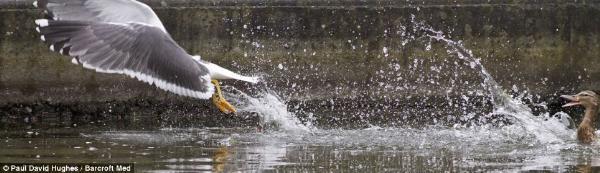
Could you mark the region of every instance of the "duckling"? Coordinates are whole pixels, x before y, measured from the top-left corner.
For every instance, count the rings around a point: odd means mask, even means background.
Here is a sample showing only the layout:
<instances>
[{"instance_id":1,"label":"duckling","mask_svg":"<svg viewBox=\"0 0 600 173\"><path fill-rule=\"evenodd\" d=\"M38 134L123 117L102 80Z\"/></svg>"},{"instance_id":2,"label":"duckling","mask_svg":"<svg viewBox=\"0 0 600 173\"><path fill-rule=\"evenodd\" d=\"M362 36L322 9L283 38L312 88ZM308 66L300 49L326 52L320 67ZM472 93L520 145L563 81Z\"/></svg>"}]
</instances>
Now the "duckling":
<instances>
[{"instance_id":1,"label":"duckling","mask_svg":"<svg viewBox=\"0 0 600 173\"><path fill-rule=\"evenodd\" d=\"M587 144L593 142L595 138L595 134L594 134L597 116L599 108L598 104L600 100L599 92L596 92L588 90L587 91L583 91L575 95L562 95L561 97L571 101L561 107L568 107L581 105L585 108L585 112L584 117L582 121L579 125L577 131L577 139L581 142Z\"/></svg>"}]
</instances>

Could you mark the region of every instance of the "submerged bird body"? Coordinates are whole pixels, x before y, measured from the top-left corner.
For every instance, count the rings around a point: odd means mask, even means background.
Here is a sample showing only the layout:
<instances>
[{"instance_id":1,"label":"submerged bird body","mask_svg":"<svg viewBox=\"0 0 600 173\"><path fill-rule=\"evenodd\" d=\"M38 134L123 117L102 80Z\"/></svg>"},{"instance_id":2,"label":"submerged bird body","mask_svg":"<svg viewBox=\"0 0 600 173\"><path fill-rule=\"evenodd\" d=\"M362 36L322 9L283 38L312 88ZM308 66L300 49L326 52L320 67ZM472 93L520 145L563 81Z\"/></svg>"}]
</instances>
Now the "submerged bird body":
<instances>
[{"instance_id":1,"label":"submerged bird body","mask_svg":"<svg viewBox=\"0 0 600 173\"><path fill-rule=\"evenodd\" d=\"M50 45L50 50L73 57L72 62L101 73L113 73L124 74L176 94L201 99L220 98L214 102L221 111L228 112L235 112L232 106L223 99L220 92L215 92L215 88L220 91L217 79L234 79L254 83L258 81L255 77L243 76L212 63L203 60L198 56L190 55L174 41L152 9L146 5L135 0L40 0L34 2L34 6L41 8L49 15L50 19L36 19L37 30L41 35L40 39Z\"/></svg>"},{"instance_id":2,"label":"submerged bird body","mask_svg":"<svg viewBox=\"0 0 600 173\"><path fill-rule=\"evenodd\" d=\"M561 97L571 101L563 106L564 107L578 106L579 105L585 107L585 113L582 121L578 127L577 132L577 138L580 142L588 144L593 142L596 138L595 133L595 129L598 112L599 106L600 96L597 94L600 92L588 91L584 91L574 95L562 95Z\"/></svg>"}]
</instances>

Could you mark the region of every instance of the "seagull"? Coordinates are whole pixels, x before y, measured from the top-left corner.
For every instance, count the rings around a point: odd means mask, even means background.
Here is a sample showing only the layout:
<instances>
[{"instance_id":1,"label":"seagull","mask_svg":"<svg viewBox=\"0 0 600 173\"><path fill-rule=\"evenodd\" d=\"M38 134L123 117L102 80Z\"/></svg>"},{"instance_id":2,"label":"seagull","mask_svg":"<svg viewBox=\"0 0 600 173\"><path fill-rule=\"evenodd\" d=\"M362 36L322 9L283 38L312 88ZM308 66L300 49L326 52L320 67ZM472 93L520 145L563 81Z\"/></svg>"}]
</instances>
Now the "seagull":
<instances>
[{"instance_id":1,"label":"seagull","mask_svg":"<svg viewBox=\"0 0 600 173\"><path fill-rule=\"evenodd\" d=\"M35 30L41 34L40 39L50 45L49 50L72 57L72 63L81 65L85 68L94 70L101 73L124 74L159 88L179 95L202 99L211 99L218 109L225 113L236 113L235 108L223 98L218 80L225 79L233 79L253 83L257 83L259 79L255 77L244 76L204 60L199 55L190 55L180 46L173 39L167 31L158 17L148 5L134 0L37 0L32 4L37 8L43 9L49 18L34 20L37 26Z\"/></svg>"},{"instance_id":2,"label":"seagull","mask_svg":"<svg viewBox=\"0 0 600 173\"><path fill-rule=\"evenodd\" d=\"M592 143L595 139L595 132L596 122L598 114L600 101L600 95L597 94L600 92L596 91L587 90L579 93L575 95L563 95L560 97L566 99L570 102L562 106L564 107L579 106L585 107L585 112L584 117L578 128L577 133L577 139L581 142L587 144Z\"/></svg>"}]
</instances>

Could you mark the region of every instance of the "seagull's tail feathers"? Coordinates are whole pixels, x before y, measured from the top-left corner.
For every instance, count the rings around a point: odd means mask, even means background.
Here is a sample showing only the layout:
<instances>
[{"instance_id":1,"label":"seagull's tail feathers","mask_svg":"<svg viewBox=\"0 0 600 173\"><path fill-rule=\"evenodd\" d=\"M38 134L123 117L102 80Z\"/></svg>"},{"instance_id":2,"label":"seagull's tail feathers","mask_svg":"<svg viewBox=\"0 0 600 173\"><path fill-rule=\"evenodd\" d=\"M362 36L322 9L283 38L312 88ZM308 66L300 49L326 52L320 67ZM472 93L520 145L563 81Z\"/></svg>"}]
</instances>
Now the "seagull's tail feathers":
<instances>
[{"instance_id":1,"label":"seagull's tail feathers","mask_svg":"<svg viewBox=\"0 0 600 173\"><path fill-rule=\"evenodd\" d=\"M214 79L232 79L239 80L251 83L258 83L259 81L259 77L256 77L244 76L224 68L212 63L205 61L200 61L200 63L206 67L210 72L211 78Z\"/></svg>"}]
</instances>

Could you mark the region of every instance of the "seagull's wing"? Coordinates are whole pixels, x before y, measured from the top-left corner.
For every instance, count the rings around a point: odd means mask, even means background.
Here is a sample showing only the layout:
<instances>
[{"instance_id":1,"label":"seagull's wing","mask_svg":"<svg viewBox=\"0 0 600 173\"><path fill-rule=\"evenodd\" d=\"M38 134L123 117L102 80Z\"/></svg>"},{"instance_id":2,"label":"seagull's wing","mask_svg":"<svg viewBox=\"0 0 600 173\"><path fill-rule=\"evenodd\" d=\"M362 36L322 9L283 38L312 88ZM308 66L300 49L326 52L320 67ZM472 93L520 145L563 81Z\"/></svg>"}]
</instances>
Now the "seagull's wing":
<instances>
[{"instance_id":1,"label":"seagull's wing","mask_svg":"<svg viewBox=\"0 0 600 173\"><path fill-rule=\"evenodd\" d=\"M204 99L209 98L214 92L214 86L211 84L209 70L188 54L166 33L156 27L135 23L120 24L86 21L59 21L39 19L35 21L39 26L37 30L42 34L41 39L51 44L50 49L74 57L75 62L81 64L87 68L94 69L99 72L126 74L148 83L153 84L162 89L181 95Z\"/></svg>"},{"instance_id":2,"label":"seagull's wing","mask_svg":"<svg viewBox=\"0 0 600 173\"><path fill-rule=\"evenodd\" d=\"M140 23L160 28L164 33L166 31L161 21L149 6L135 0L38 0L34 2L34 6L45 9L54 20L68 20L87 21L113 23Z\"/></svg>"}]
</instances>

